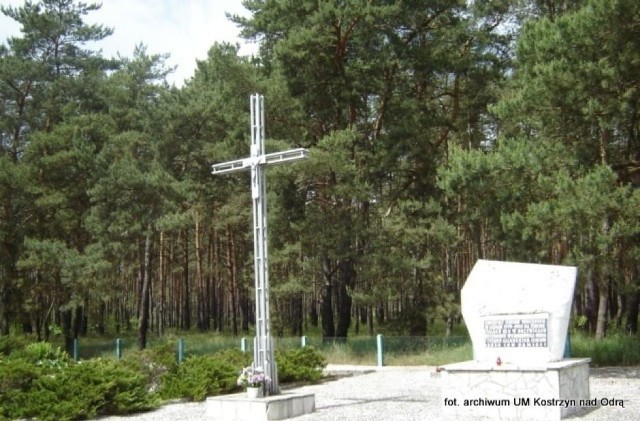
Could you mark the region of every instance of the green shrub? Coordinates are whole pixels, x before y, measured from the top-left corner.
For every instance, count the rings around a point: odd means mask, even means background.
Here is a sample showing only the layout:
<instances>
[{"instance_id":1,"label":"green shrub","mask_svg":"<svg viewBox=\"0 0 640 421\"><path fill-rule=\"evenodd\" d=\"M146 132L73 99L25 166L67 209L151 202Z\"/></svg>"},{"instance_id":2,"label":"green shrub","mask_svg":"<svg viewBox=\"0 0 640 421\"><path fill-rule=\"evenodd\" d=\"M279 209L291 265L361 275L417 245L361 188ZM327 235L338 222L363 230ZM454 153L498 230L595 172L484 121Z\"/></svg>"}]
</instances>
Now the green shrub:
<instances>
[{"instance_id":1,"label":"green shrub","mask_svg":"<svg viewBox=\"0 0 640 421\"><path fill-rule=\"evenodd\" d=\"M139 372L113 360L107 360L95 359L72 365L59 376L54 378L46 377L41 378L41 390L49 390L55 400L51 405L51 410L58 419L63 418L68 412L73 418L82 417L92 417L98 414L120 414L143 411L155 407L158 401L155 395L147 392L147 383L145 377Z\"/></svg>"},{"instance_id":2,"label":"green shrub","mask_svg":"<svg viewBox=\"0 0 640 421\"><path fill-rule=\"evenodd\" d=\"M142 374L112 360L91 360L69 365L53 371L45 367L39 366L23 358L13 358L0 362L0 417L11 419L22 418L32 418L58 420L90 418L100 414L120 414L140 411L156 407L158 400L155 394L148 393L146 379Z\"/></svg>"},{"instance_id":3,"label":"green shrub","mask_svg":"<svg viewBox=\"0 0 640 421\"><path fill-rule=\"evenodd\" d=\"M312 347L299 348L299 349L279 351L276 354L276 360L278 367L278 380L283 383L300 381L309 382L318 382L323 376L322 372L326 364L326 358Z\"/></svg>"},{"instance_id":4,"label":"green shrub","mask_svg":"<svg viewBox=\"0 0 640 421\"><path fill-rule=\"evenodd\" d=\"M32 340L25 336L9 335L4 336L0 334L0 356L9 356L16 351L21 350L27 346Z\"/></svg>"},{"instance_id":5,"label":"green shrub","mask_svg":"<svg viewBox=\"0 0 640 421\"><path fill-rule=\"evenodd\" d=\"M11 358L22 358L36 365L36 366L50 369L59 370L64 367L68 366L71 361L69 354L65 351L58 347L54 348L50 342L35 342L27 345L21 350L15 351L11 356Z\"/></svg>"},{"instance_id":6,"label":"green shrub","mask_svg":"<svg viewBox=\"0 0 640 421\"><path fill-rule=\"evenodd\" d=\"M244 353L237 349L227 349L216 352L217 353L213 354L216 358L229 364L237 368L237 372L241 370L241 368L245 367L251 364L252 360L252 355L248 353Z\"/></svg>"},{"instance_id":7,"label":"green shrub","mask_svg":"<svg viewBox=\"0 0 640 421\"><path fill-rule=\"evenodd\" d=\"M165 343L159 346L131 353L121 360L123 364L131 369L139 372L145 377L148 387L148 391L153 392L158 391L165 377L171 373L176 373L179 367L176 357L174 346L169 343Z\"/></svg>"},{"instance_id":8,"label":"green shrub","mask_svg":"<svg viewBox=\"0 0 640 421\"><path fill-rule=\"evenodd\" d=\"M136 370L128 367L115 361L109 360L105 361L97 360L97 366L103 374L104 383L100 387L101 394L100 399L103 404L97 411L102 414L120 414L143 411L156 407L158 402L157 395L148 391L148 385L147 380L143 374ZM81 379L85 378L90 382L94 375L90 369L76 376ZM84 364L75 367L81 367L88 364ZM100 369L101 362L104 366ZM72 376L76 373L69 373Z\"/></svg>"},{"instance_id":9,"label":"green shrub","mask_svg":"<svg viewBox=\"0 0 640 421\"><path fill-rule=\"evenodd\" d=\"M216 355L211 356L193 356L188 358L183 362L175 373L170 373L165 378L161 390L161 396L166 399L175 398L183 398L194 401L202 401L208 396L230 393L237 389L236 380L239 368Z\"/></svg>"},{"instance_id":10,"label":"green shrub","mask_svg":"<svg viewBox=\"0 0 640 421\"><path fill-rule=\"evenodd\" d=\"M23 410L29 403L29 398L26 392L32 388L32 384L37 381L42 374L42 369L23 359L0 359L0 419L13 419L23 417Z\"/></svg>"}]
</instances>

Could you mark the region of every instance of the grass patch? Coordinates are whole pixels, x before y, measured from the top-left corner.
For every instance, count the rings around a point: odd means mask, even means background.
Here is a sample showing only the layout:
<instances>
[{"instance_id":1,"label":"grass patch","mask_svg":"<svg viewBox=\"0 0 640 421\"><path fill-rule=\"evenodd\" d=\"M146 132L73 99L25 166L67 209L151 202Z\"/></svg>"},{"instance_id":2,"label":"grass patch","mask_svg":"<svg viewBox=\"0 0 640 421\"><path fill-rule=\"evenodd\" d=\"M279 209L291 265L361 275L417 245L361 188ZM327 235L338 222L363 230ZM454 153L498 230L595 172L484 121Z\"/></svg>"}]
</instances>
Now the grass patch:
<instances>
[{"instance_id":1,"label":"grass patch","mask_svg":"<svg viewBox=\"0 0 640 421\"><path fill-rule=\"evenodd\" d=\"M377 356L375 346L368 350L355 349L348 343L332 343L334 344L323 346L321 349L322 354L326 357L328 363L333 364L367 365L375 365Z\"/></svg>"},{"instance_id":2,"label":"grass patch","mask_svg":"<svg viewBox=\"0 0 640 421\"><path fill-rule=\"evenodd\" d=\"M599 341L581 334L576 333L571 335L571 349L572 357L577 358L591 358L591 366L595 367L616 366L635 366L640 365L640 339L637 337L618 334L607 337Z\"/></svg>"},{"instance_id":3,"label":"grass patch","mask_svg":"<svg viewBox=\"0 0 640 421\"><path fill-rule=\"evenodd\" d=\"M384 362L386 366L439 365L468 360L472 358L472 348L468 337L417 337L383 336ZM332 364L377 365L377 353L376 338L368 337L358 337L326 344L320 347L321 352L325 355L328 362Z\"/></svg>"},{"instance_id":4,"label":"grass patch","mask_svg":"<svg viewBox=\"0 0 640 421\"><path fill-rule=\"evenodd\" d=\"M392 366L411 366L418 365L437 366L464 361L471 360L473 353L471 344L467 343L462 345L448 348L436 349L427 350L417 354L390 354L385 357L385 365Z\"/></svg>"}]
</instances>

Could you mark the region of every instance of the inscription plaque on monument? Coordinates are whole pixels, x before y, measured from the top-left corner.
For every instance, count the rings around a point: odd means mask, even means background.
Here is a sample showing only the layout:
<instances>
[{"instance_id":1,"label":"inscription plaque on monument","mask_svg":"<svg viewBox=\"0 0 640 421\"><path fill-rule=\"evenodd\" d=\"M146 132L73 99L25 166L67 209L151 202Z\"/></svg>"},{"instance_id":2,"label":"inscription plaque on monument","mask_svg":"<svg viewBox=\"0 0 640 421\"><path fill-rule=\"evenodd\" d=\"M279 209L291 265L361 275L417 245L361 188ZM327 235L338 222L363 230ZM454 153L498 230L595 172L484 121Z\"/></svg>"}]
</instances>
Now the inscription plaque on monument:
<instances>
[{"instance_id":1,"label":"inscription plaque on monument","mask_svg":"<svg viewBox=\"0 0 640 421\"><path fill-rule=\"evenodd\" d=\"M488 348L509 348L532 347L547 347L548 315L530 314L528 315L524 314L516 316L512 315L485 317L483 321L485 337L485 346Z\"/></svg>"}]
</instances>

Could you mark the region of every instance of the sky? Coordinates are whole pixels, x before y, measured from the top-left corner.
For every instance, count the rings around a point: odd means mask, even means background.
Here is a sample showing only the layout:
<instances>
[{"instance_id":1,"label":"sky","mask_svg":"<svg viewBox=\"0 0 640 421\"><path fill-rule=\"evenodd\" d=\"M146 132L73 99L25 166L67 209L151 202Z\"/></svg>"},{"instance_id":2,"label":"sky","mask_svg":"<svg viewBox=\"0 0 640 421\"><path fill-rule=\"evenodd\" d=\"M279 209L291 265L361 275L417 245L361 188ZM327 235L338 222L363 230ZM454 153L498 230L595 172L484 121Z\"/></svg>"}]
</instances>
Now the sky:
<instances>
[{"instance_id":1,"label":"sky","mask_svg":"<svg viewBox=\"0 0 640 421\"><path fill-rule=\"evenodd\" d=\"M242 5L240 0L101 0L102 8L85 16L85 22L100 24L114 29L114 33L99 43L95 48L101 49L105 57L118 56L131 57L136 44L142 43L147 46L147 54L170 53L167 63L170 67L177 66L176 70L168 78L169 83L181 86L185 80L193 76L197 59L201 60L206 58L208 49L216 42L228 42L240 45L239 55L249 55L257 53L258 47L255 43L248 43L239 38L239 29L225 17L225 12L249 17L249 13ZM20 27L16 22L0 13L0 43L5 43L9 36L20 36ZM0 0L0 5L18 7L24 4L24 0ZM82 0L86 3L97 3L93 0Z\"/></svg>"}]
</instances>

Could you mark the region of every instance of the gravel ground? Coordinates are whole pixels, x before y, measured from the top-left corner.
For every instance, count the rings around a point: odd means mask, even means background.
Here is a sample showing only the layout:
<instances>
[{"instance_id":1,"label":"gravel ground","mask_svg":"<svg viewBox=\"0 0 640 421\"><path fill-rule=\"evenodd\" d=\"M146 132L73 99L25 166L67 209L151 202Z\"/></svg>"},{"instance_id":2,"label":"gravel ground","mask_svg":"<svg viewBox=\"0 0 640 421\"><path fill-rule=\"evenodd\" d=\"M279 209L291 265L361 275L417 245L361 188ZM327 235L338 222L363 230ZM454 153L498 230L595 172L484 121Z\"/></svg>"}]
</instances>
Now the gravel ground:
<instances>
[{"instance_id":1,"label":"gravel ground","mask_svg":"<svg viewBox=\"0 0 640 421\"><path fill-rule=\"evenodd\" d=\"M433 367L385 367L381 369L374 367L342 366L329 365L326 370L336 378L317 385L305 386L294 390L302 392L314 392L316 397L316 412L295 418L296 421L347 420L444 420L441 408L440 378ZM569 419L595 420L636 421L640 418L640 367L626 367L624 368L591 368L590 388L591 398L597 398L600 402L603 398L623 400L624 407L602 406ZM178 403L168 405L149 413L120 417L114 416L101 418L108 421L124 420L147 421L193 421L206 419L205 403Z\"/></svg>"}]
</instances>

